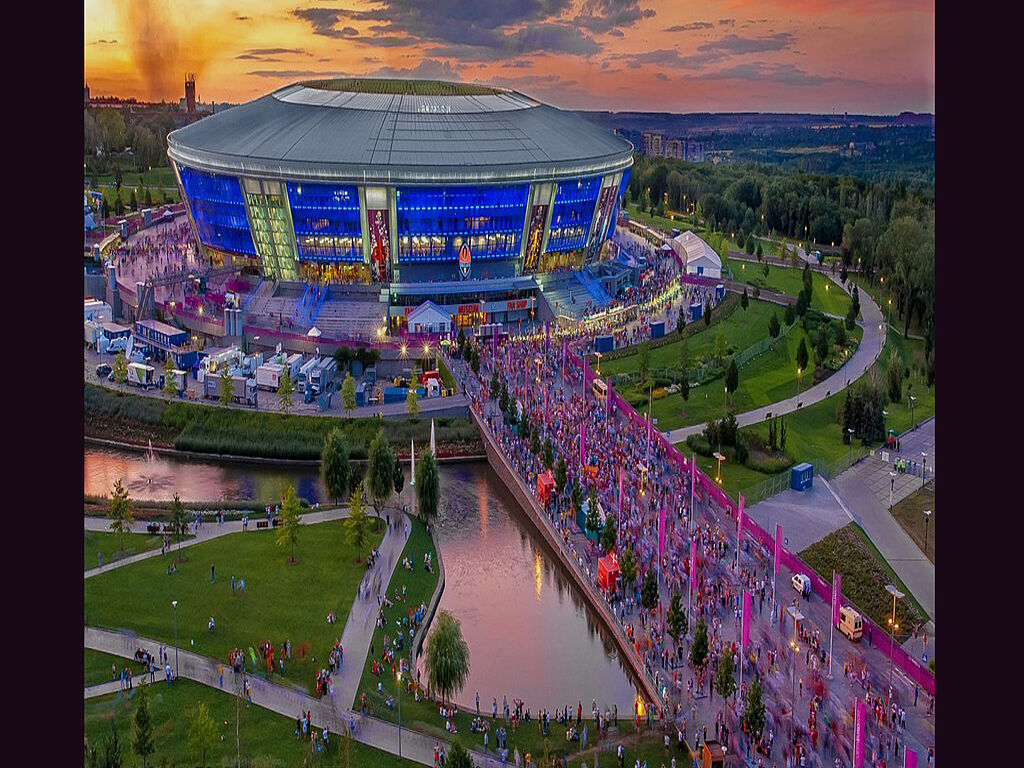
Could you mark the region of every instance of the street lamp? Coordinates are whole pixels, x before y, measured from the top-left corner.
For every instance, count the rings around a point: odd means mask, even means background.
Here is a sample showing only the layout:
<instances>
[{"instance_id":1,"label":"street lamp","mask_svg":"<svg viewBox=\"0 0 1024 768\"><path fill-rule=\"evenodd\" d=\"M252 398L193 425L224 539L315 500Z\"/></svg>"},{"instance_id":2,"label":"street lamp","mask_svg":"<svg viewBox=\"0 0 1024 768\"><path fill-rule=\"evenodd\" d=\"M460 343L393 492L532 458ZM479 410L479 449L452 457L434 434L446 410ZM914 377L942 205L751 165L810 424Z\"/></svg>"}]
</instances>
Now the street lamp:
<instances>
[{"instance_id":1,"label":"street lamp","mask_svg":"<svg viewBox=\"0 0 1024 768\"><path fill-rule=\"evenodd\" d=\"M893 498L894 484L896 475L896 471L890 471L891 484L889 498L889 510L892 511L893 502Z\"/></svg>"},{"instance_id":2,"label":"street lamp","mask_svg":"<svg viewBox=\"0 0 1024 768\"><path fill-rule=\"evenodd\" d=\"M721 472L721 464L725 456L720 452L716 452L712 455L718 460L718 465L716 477L716 482L721 485L722 481Z\"/></svg>"},{"instance_id":3,"label":"street lamp","mask_svg":"<svg viewBox=\"0 0 1024 768\"><path fill-rule=\"evenodd\" d=\"M928 535L928 526L929 520L932 514L932 510L924 510L925 532L925 543L924 550L927 557Z\"/></svg>"},{"instance_id":4,"label":"street lamp","mask_svg":"<svg viewBox=\"0 0 1024 768\"><path fill-rule=\"evenodd\" d=\"M891 306L892 302L890 297L888 300L887 321L887 327L891 322Z\"/></svg>"},{"instance_id":5,"label":"street lamp","mask_svg":"<svg viewBox=\"0 0 1024 768\"><path fill-rule=\"evenodd\" d=\"M396 685L398 705L398 755L401 759L402 752L401 751L401 734L402 730L401 719L401 685L402 673L400 669L396 676ZM401 659L398 663L401 664Z\"/></svg>"},{"instance_id":6,"label":"street lamp","mask_svg":"<svg viewBox=\"0 0 1024 768\"><path fill-rule=\"evenodd\" d=\"M847 428L846 431L849 437L850 451L850 465L852 465L852 458L853 436L854 432L853 428Z\"/></svg>"},{"instance_id":7,"label":"street lamp","mask_svg":"<svg viewBox=\"0 0 1024 768\"><path fill-rule=\"evenodd\" d=\"M797 372L797 396L799 395L800 377L801 379L802 372L802 368L798 367Z\"/></svg>"},{"instance_id":8,"label":"street lamp","mask_svg":"<svg viewBox=\"0 0 1024 768\"><path fill-rule=\"evenodd\" d=\"M916 401L916 396L912 395L909 395L909 399L912 412L912 422L913 428L916 428L916 422L914 419L914 405Z\"/></svg>"},{"instance_id":9,"label":"street lamp","mask_svg":"<svg viewBox=\"0 0 1024 768\"><path fill-rule=\"evenodd\" d=\"M927 452L923 451L921 452L922 458L922 488L924 487L926 474L926 468Z\"/></svg>"},{"instance_id":10,"label":"street lamp","mask_svg":"<svg viewBox=\"0 0 1024 768\"><path fill-rule=\"evenodd\" d=\"M896 601L906 596L892 584L888 584L884 587L888 593L893 596L893 605L892 616L889 620L890 630L890 659L889 680L887 694L887 701L891 697L892 685L891 687L893 663L894 639L895 630L898 630L898 624L895 617L896 605Z\"/></svg>"},{"instance_id":11,"label":"street lamp","mask_svg":"<svg viewBox=\"0 0 1024 768\"><path fill-rule=\"evenodd\" d=\"M400 355L402 359L407 358L408 352L408 347L404 342L400 347Z\"/></svg>"},{"instance_id":12,"label":"street lamp","mask_svg":"<svg viewBox=\"0 0 1024 768\"><path fill-rule=\"evenodd\" d=\"M176 610L178 602L177 600L172 600L172 606L174 610L174 624L175 646L175 676L177 679L178 673L178 647Z\"/></svg>"},{"instance_id":13,"label":"street lamp","mask_svg":"<svg viewBox=\"0 0 1024 768\"><path fill-rule=\"evenodd\" d=\"M797 639L797 624L804 618L797 608L798 598L794 598L793 605L788 611L793 620L793 637L790 641L789 646L794 651L793 661L792 684L791 725L791 735L795 733L795 716L796 694L796 670L800 649Z\"/></svg>"}]
</instances>

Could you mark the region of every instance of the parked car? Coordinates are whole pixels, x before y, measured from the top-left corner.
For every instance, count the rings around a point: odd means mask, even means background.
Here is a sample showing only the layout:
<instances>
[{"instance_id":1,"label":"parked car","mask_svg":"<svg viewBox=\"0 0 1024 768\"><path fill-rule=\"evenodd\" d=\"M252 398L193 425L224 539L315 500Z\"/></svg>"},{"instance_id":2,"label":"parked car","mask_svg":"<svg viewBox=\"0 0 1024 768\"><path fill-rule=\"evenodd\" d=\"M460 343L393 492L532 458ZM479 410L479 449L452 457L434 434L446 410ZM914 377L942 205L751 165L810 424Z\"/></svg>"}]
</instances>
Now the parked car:
<instances>
[{"instance_id":1,"label":"parked car","mask_svg":"<svg viewBox=\"0 0 1024 768\"><path fill-rule=\"evenodd\" d=\"M802 573L795 574L792 578L792 582L794 589L800 593L802 597L806 598L810 596L811 588L811 582L809 576Z\"/></svg>"},{"instance_id":2,"label":"parked car","mask_svg":"<svg viewBox=\"0 0 1024 768\"><path fill-rule=\"evenodd\" d=\"M106 363L100 363L96 368L96 374L98 378L103 378L111 375L112 369L110 365Z\"/></svg>"}]
</instances>

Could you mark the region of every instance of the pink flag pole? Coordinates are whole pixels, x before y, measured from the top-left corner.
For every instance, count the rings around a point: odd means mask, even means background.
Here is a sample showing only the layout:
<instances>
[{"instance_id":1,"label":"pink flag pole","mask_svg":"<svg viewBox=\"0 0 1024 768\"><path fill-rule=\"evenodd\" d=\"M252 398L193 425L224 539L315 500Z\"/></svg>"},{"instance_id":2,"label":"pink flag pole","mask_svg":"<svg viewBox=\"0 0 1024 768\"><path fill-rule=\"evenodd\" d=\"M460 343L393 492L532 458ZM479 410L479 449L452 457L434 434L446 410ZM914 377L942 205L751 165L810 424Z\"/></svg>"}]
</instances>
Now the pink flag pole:
<instances>
[{"instance_id":1,"label":"pink flag pole","mask_svg":"<svg viewBox=\"0 0 1024 768\"><path fill-rule=\"evenodd\" d=\"M773 610L777 609L776 590L776 584L777 574L779 570L779 561L781 552L782 530L781 524L777 523L776 527L774 553L772 596Z\"/></svg>"},{"instance_id":2,"label":"pink flag pole","mask_svg":"<svg viewBox=\"0 0 1024 768\"><path fill-rule=\"evenodd\" d=\"M580 443L580 453L581 473L582 471L582 467L586 466L585 453L585 423L581 424Z\"/></svg>"},{"instance_id":3,"label":"pink flag pole","mask_svg":"<svg viewBox=\"0 0 1024 768\"><path fill-rule=\"evenodd\" d=\"M692 532L696 514L695 507L696 466L696 454L694 451L691 462L691 494L690 517L690 531Z\"/></svg>"},{"instance_id":4,"label":"pink flag pole","mask_svg":"<svg viewBox=\"0 0 1024 768\"><path fill-rule=\"evenodd\" d=\"M737 565L739 562L739 553L742 548L743 525L744 519L744 497L742 493L739 496L738 525L737 544Z\"/></svg>"},{"instance_id":5,"label":"pink flag pole","mask_svg":"<svg viewBox=\"0 0 1024 768\"><path fill-rule=\"evenodd\" d=\"M858 698L855 705L854 722L854 731L853 768L863 768L865 759L865 738L866 716L866 707L865 703L862 699Z\"/></svg>"}]
</instances>

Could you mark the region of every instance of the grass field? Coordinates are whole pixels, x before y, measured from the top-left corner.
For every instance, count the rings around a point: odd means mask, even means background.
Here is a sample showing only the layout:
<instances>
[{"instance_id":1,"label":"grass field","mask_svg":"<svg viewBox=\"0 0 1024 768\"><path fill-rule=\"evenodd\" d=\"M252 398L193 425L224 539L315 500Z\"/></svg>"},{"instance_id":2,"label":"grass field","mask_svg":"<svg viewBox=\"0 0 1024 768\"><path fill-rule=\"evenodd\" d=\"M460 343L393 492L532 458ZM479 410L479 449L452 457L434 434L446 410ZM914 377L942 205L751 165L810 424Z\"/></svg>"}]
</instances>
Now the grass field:
<instances>
[{"instance_id":1,"label":"grass field","mask_svg":"<svg viewBox=\"0 0 1024 768\"><path fill-rule=\"evenodd\" d=\"M920 489L893 506L892 511L893 516L922 551L925 551L925 509L933 512L928 520L926 557L935 564L935 494L934 481L930 481L925 487Z\"/></svg>"},{"instance_id":2,"label":"grass field","mask_svg":"<svg viewBox=\"0 0 1024 768\"><path fill-rule=\"evenodd\" d=\"M89 649L84 649L84 683L86 687L115 680L117 676L111 676L111 664L115 665L118 672L126 666L130 666L134 675L143 671L142 665L125 658Z\"/></svg>"},{"instance_id":3,"label":"grass field","mask_svg":"<svg viewBox=\"0 0 1024 768\"><path fill-rule=\"evenodd\" d=\"M87 624L115 629L130 628L138 633L168 643L174 642L174 612L170 601L177 600L177 629L180 646L223 661L234 647L245 650L269 639L278 648L286 638L292 641L292 658L285 663L284 676L312 690L315 674L312 656L324 660L334 640L340 635L366 565L355 563L356 550L345 542L341 520L302 527L295 552L298 564L287 564L288 552L276 546L276 529L231 534L182 550L185 559L170 576L166 570L174 555L134 563L85 581L85 615ZM231 575L246 580L247 592L232 594ZM331 626L325 621L329 610L337 614L338 624ZM215 635L208 632L208 619L213 616L217 625ZM210 581L211 564L216 566L216 584ZM305 659L299 650L304 643L309 647ZM374 544L382 540L382 532L371 537ZM365 557L369 544L359 554Z\"/></svg>"},{"instance_id":4,"label":"grass field","mask_svg":"<svg viewBox=\"0 0 1024 768\"><path fill-rule=\"evenodd\" d=\"M842 573L842 594L860 608L878 627L887 628L892 612L892 598L885 589L886 584L894 583L908 598L897 602L896 615L899 628L895 636L900 643L907 639L916 624L927 621L927 614L873 546L862 529L853 522L819 540L798 555L827 582L831 580L833 570Z\"/></svg>"},{"instance_id":5,"label":"grass field","mask_svg":"<svg viewBox=\"0 0 1024 768\"><path fill-rule=\"evenodd\" d=\"M98 556L102 554L102 564L106 565L135 554L159 548L163 540L162 534L124 534L124 551L120 550L121 537L109 532L85 531L84 558L84 569L89 570L98 566L99 562Z\"/></svg>"},{"instance_id":6,"label":"grass field","mask_svg":"<svg viewBox=\"0 0 1024 768\"><path fill-rule=\"evenodd\" d=\"M802 268L769 266L769 276L765 278L762 265L755 263L745 263L737 260L729 259L728 264L732 267L735 281L791 296L796 297L803 288L802 277ZM812 295L811 308L827 313L844 317L849 310L851 297L824 275L818 272L812 272Z\"/></svg>"},{"instance_id":7,"label":"grass field","mask_svg":"<svg viewBox=\"0 0 1024 768\"><path fill-rule=\"evenodd\" d=\"M200 701L205 702L216 729L213 750L206 755L206 765L223 766L236 765L236 702L233 693L219 691L189 680L180 679L170 686L160 682L150 688L150 710L155 750L148 760L150 765L197 765L188 751L187 735L192 713ZM294 737L295 721L243 701L237 707L238 746L243 765L273 768L306 765L346 765L346 751L348 764L362 768L413 767L417 764L333 733L329 736L327 749L312 762L310 743ZM104 742L111 736L112 725L117 729L124 765L134 764L130 746L132 721L140 685L127 695L119 693L87 700L84 705L84 727L89 746L102 753Z\"/></svg>"}]
</instances>

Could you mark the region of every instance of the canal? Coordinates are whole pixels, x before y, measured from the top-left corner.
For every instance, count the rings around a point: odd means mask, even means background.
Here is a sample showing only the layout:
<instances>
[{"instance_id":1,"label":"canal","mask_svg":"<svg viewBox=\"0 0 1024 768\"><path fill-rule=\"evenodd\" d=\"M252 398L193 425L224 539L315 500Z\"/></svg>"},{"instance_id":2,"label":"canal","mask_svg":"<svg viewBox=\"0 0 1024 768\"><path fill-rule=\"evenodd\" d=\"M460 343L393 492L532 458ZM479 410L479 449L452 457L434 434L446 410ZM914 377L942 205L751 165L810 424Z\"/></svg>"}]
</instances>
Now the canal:
<instances>
[{"instance_id":1,"label":"canal","mask_svg":"<svg viewBox=\"0 0 1024 768\"><path fill-rule=\"evenodd\" d=\"M468 708L480 692L481 709L489 710L492 698L523 699L533 711L546 707L552 709L582 701L587 712L593 698L603 707L617 704L620 711L629 712L636 691L612 641L515 502L486 462L441 465L441 506L434 534L445 566L446 584L439 606L459 619L470 651L471 667L468 682L458 698ZM175 492L188 501L250 500L264 504L280 500L288 483L295 484L298 495L312 502L327 501L323 487L314 468L192 460L86 445L84 493L98 495L106 494L115 480L121 479L134 500L169 500Z\"/></svg>"}]
</instances>

